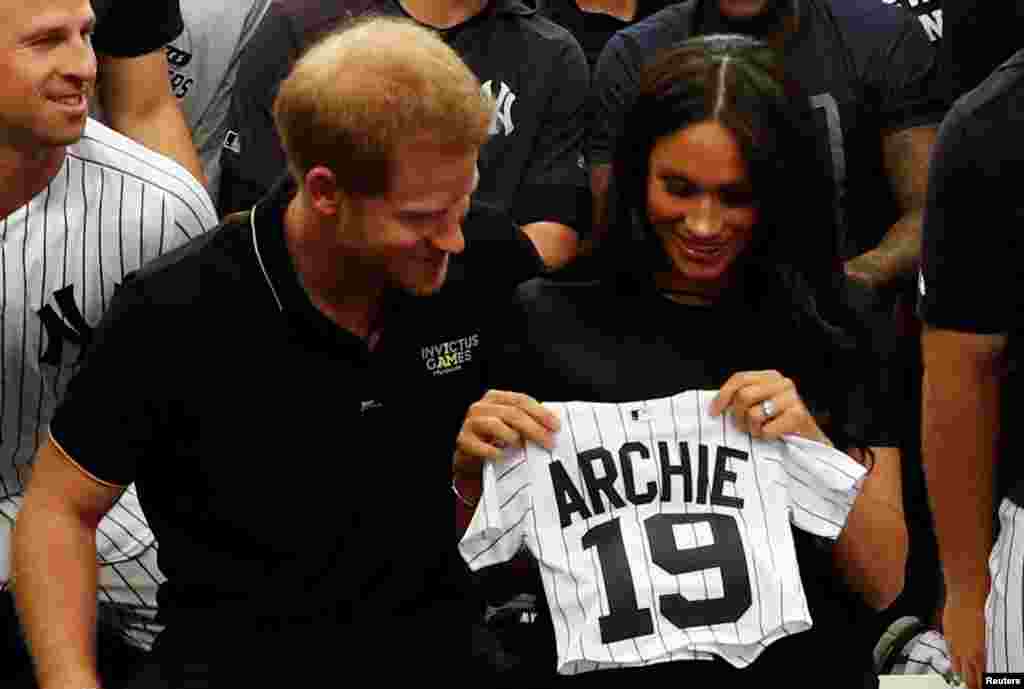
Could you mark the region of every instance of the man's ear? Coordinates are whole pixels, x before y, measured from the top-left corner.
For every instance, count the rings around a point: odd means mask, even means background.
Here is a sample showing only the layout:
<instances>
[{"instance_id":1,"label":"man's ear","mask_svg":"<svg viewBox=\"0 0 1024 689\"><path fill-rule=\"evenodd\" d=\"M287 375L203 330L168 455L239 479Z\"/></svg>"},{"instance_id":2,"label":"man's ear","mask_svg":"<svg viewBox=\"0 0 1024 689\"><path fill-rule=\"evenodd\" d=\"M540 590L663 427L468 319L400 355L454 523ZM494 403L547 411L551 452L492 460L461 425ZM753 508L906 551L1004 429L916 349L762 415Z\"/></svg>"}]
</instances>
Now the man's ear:
<instances>
[{"instance_id":1,"label":"man's ear","mask_svg":"<svg viewBox=\"0 0 1024 689\"><path fill-rule=\"evenodd\" d=\"M306 192L310 200L310 205L320 216L325 217L335 218L345 210L344 195L338 186L336 174L325 166L315 166L307 172L304 179Z\"/></svg>"}]
</instances>

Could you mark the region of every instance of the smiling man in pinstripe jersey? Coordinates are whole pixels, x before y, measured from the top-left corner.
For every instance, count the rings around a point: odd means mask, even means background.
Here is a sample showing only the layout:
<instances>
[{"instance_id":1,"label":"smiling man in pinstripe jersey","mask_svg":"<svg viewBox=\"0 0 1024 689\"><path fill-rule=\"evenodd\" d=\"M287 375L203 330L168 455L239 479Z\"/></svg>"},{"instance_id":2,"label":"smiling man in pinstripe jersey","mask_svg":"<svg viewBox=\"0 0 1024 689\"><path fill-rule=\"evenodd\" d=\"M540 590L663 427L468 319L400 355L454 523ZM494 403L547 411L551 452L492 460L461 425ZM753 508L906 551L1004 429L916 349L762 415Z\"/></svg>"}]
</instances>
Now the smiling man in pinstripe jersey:
<instances>
[{"instance_id":1,"label":"smiling man in pinstripe jersey","mask_svg":"<svg viewBox=\"0 0 1024 689\"><path fill-rule=\"evenodd\" d=\"M97 71L90 38L94 19L88 0L0 0L0 169L0 453L0 585L8 587L11 532L21 502L32 458L66 385L90 339L92 329L125 273L215 225L215 213L205 190L178 165L87 118L87 110ZM156 545L131 487L99 530L98 545L101 619L110 623L112 636L123 636L142 648L151 642L156 587L163 578L156 566ZM0 627L16 640L17 628L7 593L0 597ZM24 655L0 658L5 681L26 668Z\"/></svg>"}]
</instances>

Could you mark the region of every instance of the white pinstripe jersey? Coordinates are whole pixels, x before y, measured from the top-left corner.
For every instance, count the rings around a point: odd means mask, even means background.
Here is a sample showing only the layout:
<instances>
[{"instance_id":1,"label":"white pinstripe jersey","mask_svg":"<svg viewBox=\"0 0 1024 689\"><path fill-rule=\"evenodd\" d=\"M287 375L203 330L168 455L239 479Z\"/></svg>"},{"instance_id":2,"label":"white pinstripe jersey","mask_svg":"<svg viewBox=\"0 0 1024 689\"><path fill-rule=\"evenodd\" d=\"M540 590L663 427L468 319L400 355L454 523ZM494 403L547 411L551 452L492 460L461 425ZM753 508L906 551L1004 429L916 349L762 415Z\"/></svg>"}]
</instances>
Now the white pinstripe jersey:
<instances>
[{"instance_id":1,"label":"white pinstripe jersey","mask_svg":"<svg viewBox=\"0 0 1024 689\"><path fill-rule=\"evenodd\" d=\"M217 224L216 213L206 191L189 173L172 161L149 150L93 120L88 120L81 140L68 147L65 161L46 189L0 221L0 405L0 583L7 580L11 528L23 495L27 470L95 326L125 274ZM139 570L138 556L155 545L132 486L100 525L97 543L100 563L125 563L108 580L118 584L101 591L102 600L149 607L155 606L155 581L163 579L157 571Z\"/></svg>"},{"instance_id":2,"label":"white pinstripe jersey","mask_svg":"<svg viewBox=\"0 0 1024 689\"><path fill-rule=\"evenodd\" d=\"M738 668L750 664L772 641L810 628L812 622L800 578L790 523L811 533L835 540L843 527L865 471L855 460L827 446L800 438L767 442L738 431L727 414L713 419L707 411L715 391L690 391L667 398L618 405L580 402L546 404L563 422L553 452L535 445L508 451L501 461L485 465L482 498L459 548L472 570L509 560L524 546L537 558L554 621L560 674L573 674L599 669L720 656Z\"/></svg>"}]
</instances>

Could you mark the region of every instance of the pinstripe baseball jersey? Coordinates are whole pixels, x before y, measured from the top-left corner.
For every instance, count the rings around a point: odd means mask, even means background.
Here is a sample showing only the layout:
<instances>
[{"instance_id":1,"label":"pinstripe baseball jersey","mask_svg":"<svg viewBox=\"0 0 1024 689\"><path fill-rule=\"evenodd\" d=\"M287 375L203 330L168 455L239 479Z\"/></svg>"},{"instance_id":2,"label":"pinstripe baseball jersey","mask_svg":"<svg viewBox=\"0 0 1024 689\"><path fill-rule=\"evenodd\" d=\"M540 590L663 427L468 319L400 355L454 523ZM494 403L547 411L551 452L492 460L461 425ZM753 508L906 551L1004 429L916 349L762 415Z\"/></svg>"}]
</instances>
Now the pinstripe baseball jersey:
<instances>
[{"instance_id":1,"label":"pinstripe baseball jersey","mask_svg":"<svg viewBox=\"0 0 1024 689\"><path fill-rule=\"evenodd\" d=\"M1008 496L1000 502L998 509L999 536L991 551L988 564L991 584L984 610L986 625L986 671L1002 673L1024 673L1024 509Z\"/></svg>"},{"instance_id":2,"label":"pinstripe baseball jersey","mask_svg":"<svg viewBox=\"0 0 1024 689\"><path fill-rule=\"evenodd\" d=\"M23 497L29 466L95 326L125 274L215 225L217 216L206 192L183 167L90 119L79 142L68 147L64 163L45 190L0 221L0 410L0 583L8 579L11 529ZM97 541L99 563L112 565L100 571L101 601L123 604L127 610L155 608L155 587L163 580L155 566L153 537L132 486L99 526Z\"/></svg>"},{"instance_id":3,"label":"pinstripe baseball jersey","mask_svg":"<svg viewBox=\"0 0 1024 689\"><path fill-rule=\"evenodd\" d=\"M738 668L748 666L772 641L810 628L812 622L800 578L790 524L822 537L835 539L843 527L865 471L857 462L828 446L798 438L772 442L757 440L738 430L726 414L713 419L707 411L715 392L690 391L666 398L621 404L571 402L547 405L563 422L552 451L531 444L508 452L502 461L485 465L482 498L459 549L473 570L511 559L524 546L537 558L554 620L560 674L719 656Z\"/></svg>"}]
</instances>

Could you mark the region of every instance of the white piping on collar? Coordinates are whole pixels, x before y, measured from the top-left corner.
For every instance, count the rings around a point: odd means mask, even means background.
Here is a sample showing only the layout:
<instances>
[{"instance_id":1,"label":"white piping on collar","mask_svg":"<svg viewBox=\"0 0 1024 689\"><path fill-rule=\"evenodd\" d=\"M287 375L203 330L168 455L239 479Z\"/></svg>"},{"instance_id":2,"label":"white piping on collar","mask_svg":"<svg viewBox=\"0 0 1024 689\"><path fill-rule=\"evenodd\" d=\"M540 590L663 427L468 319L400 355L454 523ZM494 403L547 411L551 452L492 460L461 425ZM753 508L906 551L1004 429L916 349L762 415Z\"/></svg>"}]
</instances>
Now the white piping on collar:
<instances>
[{"instance_id":1,"label":"white piping on collar","mask_svg":"<svg viewBox=\"0 0 1024 689\"><path fill-rule=\"evenodd\" d=\"M257 238L255 221L257 204L252 210L250 214L250 223L252 234L253 245L258 263L268 286L280 311L284 312L283 305L270 278L261 255Z\"/></svg>"}]
</instances>

